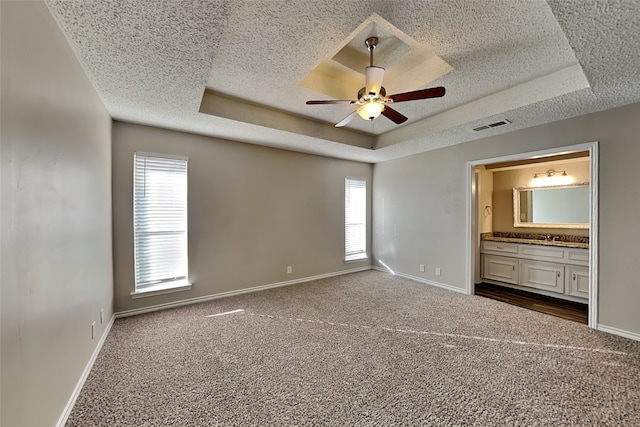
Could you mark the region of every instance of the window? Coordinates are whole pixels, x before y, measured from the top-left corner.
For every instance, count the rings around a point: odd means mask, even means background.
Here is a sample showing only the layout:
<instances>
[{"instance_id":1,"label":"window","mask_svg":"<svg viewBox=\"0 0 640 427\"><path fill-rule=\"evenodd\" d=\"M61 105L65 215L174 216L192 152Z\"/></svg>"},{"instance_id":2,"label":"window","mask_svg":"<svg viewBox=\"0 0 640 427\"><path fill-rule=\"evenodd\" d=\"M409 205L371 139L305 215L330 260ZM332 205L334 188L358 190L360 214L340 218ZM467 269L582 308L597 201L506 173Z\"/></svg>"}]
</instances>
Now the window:
<instances>
[{"instance_id":1,"label":"window","mask_svg":"<svg viewBox=\"0 0 640 427\"><path fill-rule=\"evenodd\" d=\"M345 178L345 261L349 261L363 259L367 258L366 249L366 180L358 178Z\"/></svg>"},{"instance_id":2,"label":"window","mask_svg":"<svg viewBox=\"0 0 640 427\"><path fill-rule=\"evenodd\" d=\"M134 233L135 255L135 294L139 293L172 289L189 285L187 281L188 266L187 249L187 159L183 158L142 153L134 153Z\"/></svg>"}]
</instances>

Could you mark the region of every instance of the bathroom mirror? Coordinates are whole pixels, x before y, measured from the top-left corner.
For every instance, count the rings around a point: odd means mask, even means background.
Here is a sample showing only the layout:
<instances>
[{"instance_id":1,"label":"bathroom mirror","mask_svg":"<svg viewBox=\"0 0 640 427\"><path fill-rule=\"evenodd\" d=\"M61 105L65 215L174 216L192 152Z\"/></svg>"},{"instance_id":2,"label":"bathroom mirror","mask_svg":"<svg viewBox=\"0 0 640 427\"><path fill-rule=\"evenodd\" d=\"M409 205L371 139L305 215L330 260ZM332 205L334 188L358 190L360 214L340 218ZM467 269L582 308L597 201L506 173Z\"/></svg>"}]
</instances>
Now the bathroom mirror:
<instances>
[{"instance_id":1,"label":"bathroom mirror","mask_svg":"<svg viewBox=\"0 0 640 427\"><path fill-rule=\"evenodd\" d=\"M514 227L559 228L589 229L589 224L590 202L589 203L590 187L588 183L563 186L515 188L513 189Z\"/></svg>"}]
</instances>

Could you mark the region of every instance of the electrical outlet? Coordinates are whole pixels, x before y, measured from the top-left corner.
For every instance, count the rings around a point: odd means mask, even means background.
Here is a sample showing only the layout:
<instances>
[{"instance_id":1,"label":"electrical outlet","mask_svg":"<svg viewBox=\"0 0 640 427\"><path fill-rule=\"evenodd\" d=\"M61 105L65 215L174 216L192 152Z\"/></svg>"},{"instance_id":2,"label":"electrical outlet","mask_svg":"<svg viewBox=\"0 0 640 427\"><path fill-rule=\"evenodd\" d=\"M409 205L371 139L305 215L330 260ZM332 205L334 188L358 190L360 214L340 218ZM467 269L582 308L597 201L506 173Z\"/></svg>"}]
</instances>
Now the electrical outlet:
<instances>
[{"instance_id":1,"label":"electrical outlet","mask_svg":"<svg viewBox=\"0 0 640 427\"><path fill-rule=\"evenodd\" d=\"M95 338L95 328L96 324L95 320L92 324L91 329L91 339L94 340Z\"/></svg>"},{"instance_id":2,"label":"electrical outlet","mask_svg":"<svg viewBox=\"0 0 640 427\"><path fill-rule=\"evenodd\" d=\"M436 276L441 276L441 268L436 268L435 271Z\"/></svg>"},{"instance_id":3,"label":"electrical outlet","mask_svg":"<svg viewBox=\"0 0 640 427\"><path fill-rule=\"evenodd\" d=\"M287 266L287 274L291 274L292 272L292 266Z\"/></svg>"},{"instance_id":4,"label":"electrical outlet","mask_svg":"<svg viewBox=\"0 0 640 427\"><path fill-rule=\"evenodd\" d=\"M420 264L419 267L419 271L421 272L425 272L425 266L424 264Z\"/></svg>"},{"instance_id":5,"label":"electrical outlet","mask_svg":"<svg viewBox=\"0 0 640 427\"><path fill-rule=\"evenodd\" d=\"M104 309L101 309L100 312L100 324L103 324L104 318Z\"/></svg>"}]
</instances>

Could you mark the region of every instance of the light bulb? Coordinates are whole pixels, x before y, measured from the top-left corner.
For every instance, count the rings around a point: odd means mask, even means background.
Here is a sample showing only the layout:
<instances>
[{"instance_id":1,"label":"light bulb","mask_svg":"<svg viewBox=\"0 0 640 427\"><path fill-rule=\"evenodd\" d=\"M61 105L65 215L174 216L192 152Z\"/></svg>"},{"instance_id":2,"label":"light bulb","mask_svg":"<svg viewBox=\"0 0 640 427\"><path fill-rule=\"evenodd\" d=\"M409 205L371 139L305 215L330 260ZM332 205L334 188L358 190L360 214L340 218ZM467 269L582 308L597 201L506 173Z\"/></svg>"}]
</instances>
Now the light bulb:
<instances>
[{"instance_id":1,"label":"light bulb","mask_svg":"<svg viewBox=\"0 0 640 427\"><path fill-rule=\"evenodd\" d=\"M357 112L363 119L368 120L372 120L376 118L380 115L384 108L384 104L382 102L370 100L370 101L364 104L358 108Z\"/></svg>"}]
</instances>

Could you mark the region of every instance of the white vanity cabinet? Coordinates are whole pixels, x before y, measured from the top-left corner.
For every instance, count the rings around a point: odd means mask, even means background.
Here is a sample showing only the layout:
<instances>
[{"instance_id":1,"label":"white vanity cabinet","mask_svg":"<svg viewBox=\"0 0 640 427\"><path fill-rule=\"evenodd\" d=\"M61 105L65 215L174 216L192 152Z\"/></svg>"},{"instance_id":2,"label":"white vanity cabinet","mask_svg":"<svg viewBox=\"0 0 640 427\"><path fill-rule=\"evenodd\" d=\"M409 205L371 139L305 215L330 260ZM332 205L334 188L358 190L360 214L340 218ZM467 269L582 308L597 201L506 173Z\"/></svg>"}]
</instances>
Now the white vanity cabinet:
<instances>
[{"instance_id":1,"label":"white vanity cabinet","mask_svg":"<svg viewBox=\"0 0 640 427\"><path fill-rule=\"evenodd\" d=\"M589 253L588 249L515 243L507 243L483 240L481 244L482 264L482 276L486 281L528 291L585 303L588 301L589 279Z\"/></svg>"},{"instance_id":2,"label":"white vanity cabinet","mask_svg":"<svg viewBox=\"0 0 640 427\"><path fill-rule=\"evenodd\" d=\"M589 272L588 268L576 266L567 266L565 280L565 293L568 295L588 299L589 295Z\"/></svg>"},{"instance_id":3,"label":"white vanity cabinet","mask_svg":"<svg viewBox=\"0 0 640 427\"><path fill-rule=\"evenodd\" d=\"M533 260L520 260L521 270L519 285L553 292L564 293L564 280L565 276L564 265Z\"/></svg>"},{"instance_id":4,"label":"white vanity cabinet","mask_svg":"<svg viewBox=\"0 0 640 427\"><path fill-rule=\"evenodd\" d=\"M513 284L517 285L519 282L519 260L517 259L499 256L485 255L483 258L483 267L484 277L494 280Z\"/></svg>"}]
</instances>

